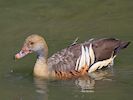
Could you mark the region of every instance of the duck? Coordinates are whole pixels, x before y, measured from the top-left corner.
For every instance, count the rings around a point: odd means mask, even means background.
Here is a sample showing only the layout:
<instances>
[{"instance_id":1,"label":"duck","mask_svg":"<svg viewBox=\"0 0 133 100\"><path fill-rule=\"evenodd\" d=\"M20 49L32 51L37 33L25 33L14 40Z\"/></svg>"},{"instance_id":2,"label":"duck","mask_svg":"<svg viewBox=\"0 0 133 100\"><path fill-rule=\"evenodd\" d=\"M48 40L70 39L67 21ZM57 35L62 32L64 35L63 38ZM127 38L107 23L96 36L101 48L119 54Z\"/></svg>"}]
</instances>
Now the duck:
<instances>
[{"instance_id":1,"label":"duck","mask_svg":"<svg viewBox=\"0 0 133 100\"><path fill-rule=\"evenodd\" d=\"M44 78L64 79L68 79L78 77L85 75L88 75L88 73L91 73L95 71L103 68L108 66L112 66L113 64L114 59L121 49L127 48L127 47L130 43L131 42L123 41L118 39L112 38L92 39L89 40L82 43L79 43L75 42L70 45L67 47L55 53L50 57L48 57L48 46L44 38L44 37L41 36L36 34L31 34L33 35L28 36L25 40L21 50L15 55L15 58L18 59L22 58L27 55L34 52L37 54L37 58L36 62L34 66L33 72L34 76Z\"/></svg>"}]
</instances>

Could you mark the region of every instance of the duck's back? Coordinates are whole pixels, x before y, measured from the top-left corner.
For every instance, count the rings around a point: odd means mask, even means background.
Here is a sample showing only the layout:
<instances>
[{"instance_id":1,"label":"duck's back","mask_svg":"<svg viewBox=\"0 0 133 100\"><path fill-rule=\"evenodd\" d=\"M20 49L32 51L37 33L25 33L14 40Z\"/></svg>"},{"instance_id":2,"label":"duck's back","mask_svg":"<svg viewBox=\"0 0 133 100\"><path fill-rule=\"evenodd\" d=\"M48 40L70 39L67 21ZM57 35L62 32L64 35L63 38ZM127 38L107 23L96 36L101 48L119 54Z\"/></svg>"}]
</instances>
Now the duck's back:
<instances>
[{"instance_id":1,"label":"duck's back","mask_svg":"<svg viewBox=\"0 0 133 100\"><path fill-rule=\"evenodd\" d=\"M103 60L110 58L113 52L114 52L115 56L119 51L119 50L127 47L130 42L123 42L123 41L112 38L104 38L106 39L102 39L90 40L88 41L83 43L77 44L72 45L52 55L48 60L48 65L51 70L67 72L70 71L75 70L77 60L81 54L81 46L83 45L89 48L91 42L95 55L95 62Z\"/></svg>"}]
</instances>

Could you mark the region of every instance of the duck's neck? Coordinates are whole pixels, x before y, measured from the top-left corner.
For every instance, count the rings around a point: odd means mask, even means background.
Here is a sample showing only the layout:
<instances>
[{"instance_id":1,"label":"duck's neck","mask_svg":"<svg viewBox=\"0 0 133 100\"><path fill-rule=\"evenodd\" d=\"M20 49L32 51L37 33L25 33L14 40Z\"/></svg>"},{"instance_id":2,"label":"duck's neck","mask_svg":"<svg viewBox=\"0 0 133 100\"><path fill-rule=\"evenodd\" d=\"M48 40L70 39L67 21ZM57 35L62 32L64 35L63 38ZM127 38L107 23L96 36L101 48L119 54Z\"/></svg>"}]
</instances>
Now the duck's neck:
<instances>
[{"instance_id":1,"label":"duck's neck","mask_svg":"<svg viewBox=\"0 0 133 100\"><path fill-rule=\"evenodd\" d=\"M38 57L34 67L34 75L40 77L48 78L49 76L49 72L47 62L48 48L43 49L38 51L37 52Z\"/></svg>"}]
</instances>

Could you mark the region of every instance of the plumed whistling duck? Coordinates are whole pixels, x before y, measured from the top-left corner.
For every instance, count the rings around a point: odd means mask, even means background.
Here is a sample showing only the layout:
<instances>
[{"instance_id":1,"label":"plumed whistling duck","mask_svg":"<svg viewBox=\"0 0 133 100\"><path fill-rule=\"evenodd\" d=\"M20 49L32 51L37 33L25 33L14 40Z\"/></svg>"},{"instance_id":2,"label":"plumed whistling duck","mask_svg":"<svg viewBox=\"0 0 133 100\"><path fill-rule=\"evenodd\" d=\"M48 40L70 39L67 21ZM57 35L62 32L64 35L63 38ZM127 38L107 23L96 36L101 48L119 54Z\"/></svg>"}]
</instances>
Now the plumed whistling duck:
<instances>
[{"instance_id":1,"label":"plumed whistling duck","mask_svg":"<svg viewBox=\"0 0 133 100\"><path fill-rule=\"evenodd\" d=\"M92 39L87 41L83 43L74 43L66 48L54 54L50 57L48 59L48 47L44 38L38 35L34 34L27 37L22 48L20 52L15 55L15 59L19 59L30 53L34 52L38 54L37 59L34 68L34 75L39 77L46 78L51 78L66 79L74 77L78 77L92 72L96 70L113 64L113 61L117 54L121 49L126 48L129 44L131 42L126 42L116 39L112 38L96 39Z\"/></svg>"}]
</instances>

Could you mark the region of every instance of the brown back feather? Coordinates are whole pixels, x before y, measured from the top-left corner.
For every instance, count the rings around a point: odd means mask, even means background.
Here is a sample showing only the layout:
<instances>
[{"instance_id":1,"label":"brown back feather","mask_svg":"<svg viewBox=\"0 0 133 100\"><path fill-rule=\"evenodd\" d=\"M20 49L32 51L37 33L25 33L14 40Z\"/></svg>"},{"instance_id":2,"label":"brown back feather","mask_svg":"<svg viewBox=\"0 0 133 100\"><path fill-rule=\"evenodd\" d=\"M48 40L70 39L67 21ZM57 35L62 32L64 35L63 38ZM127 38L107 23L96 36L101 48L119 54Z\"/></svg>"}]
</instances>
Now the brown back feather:
<instances>
[{"instance_id":1,"label":"brown back feather","mask_svg":"<svg viewBox=\"0 0 133 100\"><path fill-rule=\"evenodd\" d=\"M48 65L50 70L53 70L58 72L59 70L63 76L64 75L67 74L64 72L68 72L69 74L69 76L71 76L70 71L71 71L75 70L76 64L76 62L78 58L81 54L81 46L84 45L88 47L89 48L90 43L92 43L93 49L96 57L95 62L103 60L110 58L112 54L116 49L116 48L121 47L120 49L122 49L128 45L129 44L127 41L127 43L120 40L119 40L112 38L106 38L108 39L104 38L106 39L97 39L85 42L86 43L76 44L72 45L64 49L59 52L58 52L51 56L48 60Z\"/></svg>"}]
</instances>

